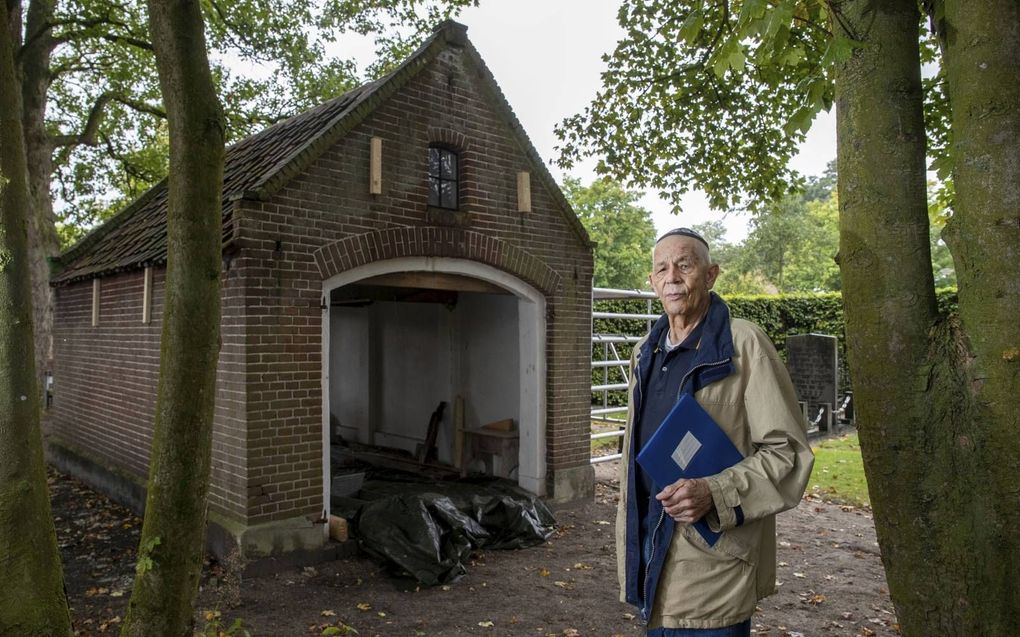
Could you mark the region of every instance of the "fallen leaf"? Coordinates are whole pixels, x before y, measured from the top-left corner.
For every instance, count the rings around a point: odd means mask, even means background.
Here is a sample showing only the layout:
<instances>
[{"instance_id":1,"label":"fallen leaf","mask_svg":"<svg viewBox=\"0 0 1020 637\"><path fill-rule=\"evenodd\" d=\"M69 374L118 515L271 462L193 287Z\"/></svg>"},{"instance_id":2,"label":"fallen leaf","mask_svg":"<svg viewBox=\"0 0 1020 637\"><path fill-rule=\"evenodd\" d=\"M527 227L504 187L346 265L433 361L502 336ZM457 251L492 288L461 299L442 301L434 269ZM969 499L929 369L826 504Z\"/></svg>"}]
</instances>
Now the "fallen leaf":
<instances>
[{"instance_id":1,"label":"fallen leaf","mask_svg":"<svg viewBox=\"0 0 1020 637\"><path fill-rule=\"evenodd\" d=\"M795 572L792 574L797 578L804 578L807 576L803 573Z\"/></svg>"},{"instance_id":2,"label":"fallen leaf","mask_svg":"<svg viewBox=\"0 0 1020 637\"><path fill-rule=\"evenodd\" d=\"M371 605L368 603L361 602L363 603L359 603L355 606L360 610L365 611L371 610Z\"/></svg>"},{"instance_id":3,"label":"fallen leaf","mask_svg":"<svg viewBox=\"0 0 1020 637\"><path fill-rule=\"evenodd\" d=\"M477 624L481 627L490 628L494 627L494 623L491 621L482 621Z\"/></svg>"},{"instance_id":4,"label":"fallen leaf","mask_svg":"<svg viewBox=\"0 0 1020 637\"><path fill-rule=\"evenodd\" d=\"M551 574L550 573L549 569L545 568L541 568L538 573L543 577L547 577Z\"/></svg>"},{"instance_id":5,"label":"fallen leaf","mask_svg":"<svg viewBox=\"0 0 1020 637\"><path fill-rule=\"evenodd\" d=\"M554 584L558 587L569 590L573 588L572 584L568 582L564 581L555 581Z\"/></svg>"},{"instance_id":6,"label":"fallen leaf","mask_svg":"<svg viewBox=\"0 0 1020 637\"><path fill-rule=\"evenodd\" d=\"M321 616L326 617L332 617L336 616L336 612L332 610L322 610L320 613Z\"/></svg>"},{"instance_id":7,"label":"fallen leaf","mask_svg":"<svg viewBox=\"0 0 1020 637\"><path fill-rule=\"evenodd\" d=\"M571 628L567 628L562 631L562 637L581 637L581 633L577 629Z\"/></svg>"},{"instance_id":8,"label":"fallen leaf","mask_svg":"<svg viewBox=\"0 0 1020 637\"><path fill-rule=\"evenodd\" d=\"M574 569L583 570L592 570L593 568L592 566L584 563L575 563L573 567Z\"/></svg>"}]
</instances>

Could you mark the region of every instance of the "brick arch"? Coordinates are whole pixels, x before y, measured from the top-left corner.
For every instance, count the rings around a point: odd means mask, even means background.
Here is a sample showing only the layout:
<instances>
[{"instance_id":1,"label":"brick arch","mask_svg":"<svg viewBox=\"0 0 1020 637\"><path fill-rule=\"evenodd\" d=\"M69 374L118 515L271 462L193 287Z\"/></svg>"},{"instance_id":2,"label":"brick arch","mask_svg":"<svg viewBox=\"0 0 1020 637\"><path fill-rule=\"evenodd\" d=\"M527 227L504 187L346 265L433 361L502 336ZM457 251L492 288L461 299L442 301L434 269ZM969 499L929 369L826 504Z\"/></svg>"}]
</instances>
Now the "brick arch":
<instances>
[{"instance_id":1,"label":"brick arch","mask_svg":"<svg viewBox=\"0 0 1020 637\"><path fill-rule=\"evenodd\" d=\"M440 144L461 151L465 151L470 150L469 138L462 133L453 129L432 126L428 126L428 140L430 144Z\"/></svg>"},{"instance_id":2,"label":"brick arch","mask_svg":"<svg viewBox=\"0 0 1020 637\"><path fill-rule=\"evenodd\" d=\"M443 257L470 260L486 264L510 274L534 287L547 297L552 296L561 286L561 276L537 257L518 247L501 240L473 231L450 227L424 226L390 228L350 236L315 250L314 257L323 281L352 269L374 262L403 257Z\"/></svg>"}]
</instances>

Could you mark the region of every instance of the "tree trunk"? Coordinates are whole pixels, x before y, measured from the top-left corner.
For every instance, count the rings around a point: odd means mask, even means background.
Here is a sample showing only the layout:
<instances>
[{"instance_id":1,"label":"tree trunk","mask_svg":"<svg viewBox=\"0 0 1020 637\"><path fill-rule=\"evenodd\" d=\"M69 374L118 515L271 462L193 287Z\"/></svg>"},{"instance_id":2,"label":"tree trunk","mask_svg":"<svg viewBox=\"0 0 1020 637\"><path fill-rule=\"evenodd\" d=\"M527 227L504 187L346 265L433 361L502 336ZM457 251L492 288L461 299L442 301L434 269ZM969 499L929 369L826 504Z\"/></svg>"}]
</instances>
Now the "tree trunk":
<instances>
[{"instance_id":1,"label":"tree trunk","mask_svg":"<svg viewBox=\"0 0 1020 637\"><path fill-rule=\"evenodd\" d=\"M53 142L46 125L47 97L51 75L49 67L51 54L55 43L51 34L54 0L30 0L25 22L26 40L19 57L21 75L22 119L28 168L28 180L31 205L29 220L29 253L31 272L35 335L35 360L37 375L51 368L52 354L53 298L49 282L50 271L48 259L59 254L60 242L56 231L52 197L50 189L54 171L53 160Z\"/></svg>"},{"instance_id":2,"label":"tree trunk","mask_svg":"<svg viewBox=\"0 0 1020 637\"><path fill-rule=\"evenodd\" d=\"M161 365L145 515L140 541L137 574L122 635L190 637L195 600L203 558L220 315L221 202L224 143L224 121L210 73L198 0L149 0L148 9L161 86L169 121L170 161L168 212L168 255L165 310L161 347Z\"/></svg>"},{"instance_id":3,"label":"tree trunk","mask_svg":"<svg viewBox=\"0 0 1020 637\"><path fill-rule=\"evenodd\" d=\"M40 427L40 400L33 356L33 333L28 248L28 220L30 213L25 147L20 117L21 103L13 57L15 47L9 23L8 2L0 2L0 573L4 573L0 592L0 637L72 634L45 474Z\"/></svg>"},{"instance_id":4,"label":"tree trunk","mask_svg":"<svg viewBox=\"0 0 1020 637\"><path fill-rule=\"evenodd\" d=\"M1001 362L1016 343L1016 309L1016 199L988 217L1004 220L1011 209L1013 234L999 238L1014 242L1010 273L989 288L985 266L1006 256L1004 245L974 258L963 249L959 252L975 271L960 278L961 324L936 316L925 198L925 152L917 29L919 18L916 0L852 1L841 4L842 21L852 37L865 43L836 73L840 224L840 256L850 370L853 378L861 444L889 588L905 635L1014 635L1016 628L1016 593L1008 581L1016 561L1015 524L1007 525L1006 509L1016 522L1016 452L1016 399L998 416L987 402L1002 399L1001 387L1016 386L1016 369L995 394L983 396L981 354L971 349L977 328L1004 338L990 349ZM995 20L1016 29L1016 17L979 20L968 4L968 20L983 29ZM974 294L994 319L974 314ZM1001 291L1008 299L990 308L991 290ZM980 236L969 218L962 217L955 222ZM1015 128L998 132L1015 145ZM974 194L957 186L957 203ZM1008 461L1012 443L1012 465L994 466ZM1015 91L1008 108L1015 111ZM994 364L1008 371L1009 362ZM996 91L990 78L986 90Z\"/></svg>"},{"instance_id":5,"label":"tree trunk","mask_svg":"<svg viewBox=\"0 0 1020 637\"><path fill-rule=\"evenodd\" d=\"M1020 368L1020 143L1020 7L1015 0L946 0L945 5L946 46L944 59L952 117L955 198L954 213L944 232L954 258L959 288L958 311L967 354L962 375L972 421L957 425L957 443L976 456L982 507L973 520L990 558L979 580L980 599L969 600L987 621L984 634L1015 634L1020 623L1020 586L1015 585L1016 569L1020 569Z\"/></svg>"}]
</instances>

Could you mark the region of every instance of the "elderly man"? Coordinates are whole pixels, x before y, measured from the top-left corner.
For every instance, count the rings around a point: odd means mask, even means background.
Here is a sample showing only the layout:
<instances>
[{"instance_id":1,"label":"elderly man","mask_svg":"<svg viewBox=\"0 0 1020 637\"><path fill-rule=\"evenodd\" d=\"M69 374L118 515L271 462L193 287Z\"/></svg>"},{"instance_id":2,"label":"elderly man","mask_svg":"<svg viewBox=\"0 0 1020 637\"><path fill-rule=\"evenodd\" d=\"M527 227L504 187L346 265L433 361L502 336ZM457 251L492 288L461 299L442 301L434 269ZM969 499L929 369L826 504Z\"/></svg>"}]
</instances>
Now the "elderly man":
<instances>
[{"instance_id":1,"label":"elderly man","mask_svg":"<svg viewBox=\"0 0 1020 637\"><path fill-rule=\"evenodd\" d=\"M708 244L697 232L681 227L661 236L655 246L650 281L666 312L633 351L628 421L624 442L623 473L617 523L617 554L622 600L638 607L652 637L738 637L750 635L750 619L758 599L775 592L775 514L799 503L814 461L790 377L768 337L754 323L731 318L726 304L711 291L720 269L711 262ZM692 394L744 456L743 460L713 476L665 485L655 485L634 459L683 394ZM721 536L711 547L691 524L703 518Z\"/></svg>"}]
</instances>

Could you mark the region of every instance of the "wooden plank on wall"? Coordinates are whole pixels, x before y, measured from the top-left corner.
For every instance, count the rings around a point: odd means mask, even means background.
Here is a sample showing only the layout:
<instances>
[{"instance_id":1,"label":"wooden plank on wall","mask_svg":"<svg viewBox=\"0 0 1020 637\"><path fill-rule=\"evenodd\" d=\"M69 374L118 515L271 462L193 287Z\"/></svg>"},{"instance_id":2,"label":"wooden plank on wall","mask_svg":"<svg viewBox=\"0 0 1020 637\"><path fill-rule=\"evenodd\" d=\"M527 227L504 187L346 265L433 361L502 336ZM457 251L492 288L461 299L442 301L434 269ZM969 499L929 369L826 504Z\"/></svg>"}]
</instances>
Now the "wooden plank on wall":
<instances>
[{"instance_id":1,"label":"wooden plank on wall","mask_svg":"<svg viewBox=\"0 0 1020 637\"><path fill-rule=\"evenodd\" d=\"M101 287L100 280L98 277L93 279L92 310L92 317L91 324L93 327L98 326L99 322L100 289Z\"/></svg>"},{"instance_id":2,"label":"wooden plank on wall","mask_svg":"<svg viewBox=\"0 0 1020 637\"><path fill-rule=\"evenodd\" d=\"M382 168L381 164L382 158L382 139L378 137L372 137L370 144L370 194L382 194Z\"/></svg>"},{"instance_id":3,"label":"wooden plank on wall","mask_svg":"<svg viewBox=\"0 0 1020 637\"><path fill-rule=\"evenodd\" d=\"M143 296L142 323L147 324L151 323L151 311L152 289L153 275L151 266L145 268L144 273Z\"/></svg>"},{"instance_id":4,"label":"wooden plank on wall","mask_svg":"<svg viewBox=\"0 0 1020 637\"><path fill-rule=\"evenodd\" d=\"M517 188L518 212L531 212L532 209L531 204L530 173L526 171L521 171L517 173Z\"/></svg>"}]
</instances>

